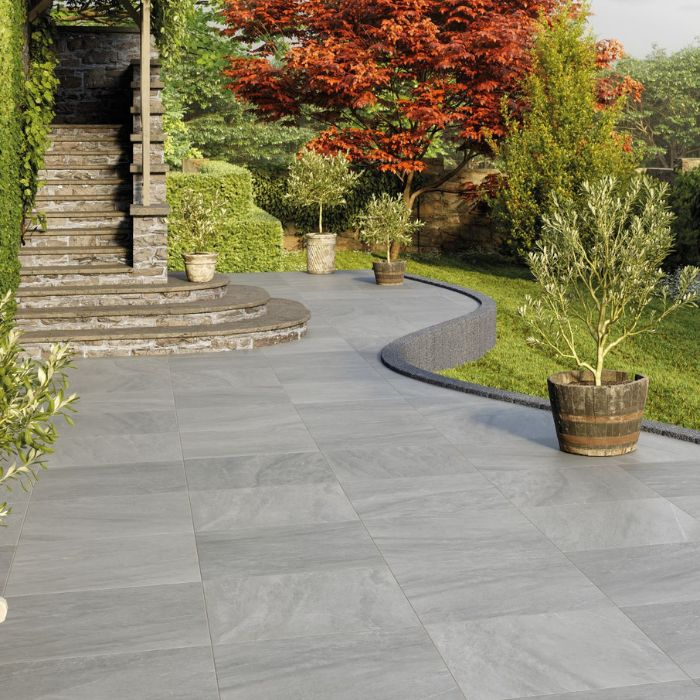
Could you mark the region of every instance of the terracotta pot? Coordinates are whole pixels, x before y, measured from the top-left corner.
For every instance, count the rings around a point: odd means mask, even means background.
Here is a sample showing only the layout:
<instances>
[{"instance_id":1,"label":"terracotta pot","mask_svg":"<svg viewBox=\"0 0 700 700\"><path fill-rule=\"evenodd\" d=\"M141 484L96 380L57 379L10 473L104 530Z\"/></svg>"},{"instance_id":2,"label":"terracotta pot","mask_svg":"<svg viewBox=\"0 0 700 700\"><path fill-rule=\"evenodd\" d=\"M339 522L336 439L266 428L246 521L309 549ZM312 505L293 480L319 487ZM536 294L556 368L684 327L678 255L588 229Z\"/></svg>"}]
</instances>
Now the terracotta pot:
<instances>
[{"instance_id":1,"label":"terracotta pot","mask_svg":"<svg viewBox=\"0 0 700 700\"><path fill-rule=\"evenodd\" d=\"M395 286L402 285L404 281L404 276L406 268L406 261L395 261L393 262L374 262L373 267L376 284L384 286Z\"/></svg>"},{"instance_id":2,"label":"terracotta pot","mask_svg":"<svg viewBox=\"0 0 700 700\"><path fill-rule=\"evenodd\" d=\"M592 373L577 371L556 373L548 378L548 386L553 416L560 448L564 452L588 456L611 456L620 455L634 451L637 445L648 391L648 378L637 374L632 380L627 373L610 370L603 372L603 386L594 386Z\"/></svg>"},{"instance_id":3,"label":"terracotta pot","mask_svg":"<svg viewBox=\"0 0 700 700\"><path fill-rule=\"evenodd\" d=\"M189 254L185 253L183 256L187 278L191 282L201 283L211 281L215 275L218 253L193 253Z\"/></svg>"},{"instance_id":4,"label":"terracotta pot","mask_svg":"<svg viewBox=\"0 0 700 700\"><path fill-rule=\"evenodd\" d=\"M330 274L336 270L335 262L336 234L323 234L313 233L307 235L306 239L307 249L307 272L311 274Z\"/></svg>"}]
</instances>

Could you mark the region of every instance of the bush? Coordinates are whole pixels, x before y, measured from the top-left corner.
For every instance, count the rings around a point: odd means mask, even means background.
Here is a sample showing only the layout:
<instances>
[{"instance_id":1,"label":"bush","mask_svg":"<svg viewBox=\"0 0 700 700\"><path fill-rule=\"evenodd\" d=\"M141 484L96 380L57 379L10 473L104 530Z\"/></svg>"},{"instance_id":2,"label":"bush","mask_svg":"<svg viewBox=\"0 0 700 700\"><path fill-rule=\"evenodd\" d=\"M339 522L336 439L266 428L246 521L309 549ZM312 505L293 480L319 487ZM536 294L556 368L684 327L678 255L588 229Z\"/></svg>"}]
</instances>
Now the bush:
<instances>
[{"instance_id":1,"label":"bush","mask_svg":"<svg viewBox=\"0 0 700 700\"><path fill-rule=\"evenodd\" d=\"M283 233L280 221L253 204L251 173L243 168L225 163L209 163L203 168L203 172L195 174L170 173L167 179L167 199L171 209L169 220L169 268L179 270L183 269L182 254L194 250L193 235L183 217L184 203L194 196L202 199L215 223L213 251L219 253L217 268L220 272L247 272L280 270L283 253Z\"/></svg>"},{"instance_id":2,"label":"bush","mask_svg":"<svg viewBox=\"0 0 700 700\"><path fill-rule=\"evenodd\" d=\"M278 174L255 171L253 175L253 189L256 204L282 221L285 227L293 227L303 233L311 232L318 227L317 212L312 208L295 206L287 196L286 172ZM400 182L394 175L364 169L353 190L345 195L345 204L324 209L324 218L325 226L330 232L341 233L355 228L358 216L366 207L373 195L380 195L384 193L395 194L400 191Z\"/></svg>"},{"instance_id":3,"label":"bush","mask_svg":"<svg viewBox=\"0 0 700 700\"><path fill-rule=\"evenodd\" d=\"M571 6L567 5L547 23L543 21L536 36L532 56L533 66L523 85L523 101L528 106L521 123L508 119L508 134L496 151L498 168L505 174L505 182L494 200L494 218L504 234L507 254L526 255L540 235L543 217L546 213L553 195L566 197L575 192L581 182L597 180L609 174L625 182L634 175L637 159L626 147L626 142L616 131L621 118L623 103L619 100L604 106L599 103L600 72L597 62L596 41L587 28L585 13L570 15Z\"/></svg>"},{"instance_id":4,"label":"bush","mask_svg":"<svg viewBox=\"0 0 700 700\"><path fill-rule=\"evenodd\" d=\"M671 268L683 265L700 265L700 168L690 172L680 174L674 183L669 196L669 203L676 217L672 225L676 240L673 250L667 261L667 266Z\"/></svg>"},{"instance_id":5,"label":"bush","mask_svg":"<svg viewBox=\"0 0 700 700\"><path fill-rule=\"evenodd\" d=\"M18 256L23 214L23 200L20 182L22 145L23 141L21 120L17 116L22 112L24 93L24 78L22 62L24 10L24 0L0 0L0 70L2 77L0 84L0 294L16 288L19 283L19 265Z\"/></svg>"}]
</instances>

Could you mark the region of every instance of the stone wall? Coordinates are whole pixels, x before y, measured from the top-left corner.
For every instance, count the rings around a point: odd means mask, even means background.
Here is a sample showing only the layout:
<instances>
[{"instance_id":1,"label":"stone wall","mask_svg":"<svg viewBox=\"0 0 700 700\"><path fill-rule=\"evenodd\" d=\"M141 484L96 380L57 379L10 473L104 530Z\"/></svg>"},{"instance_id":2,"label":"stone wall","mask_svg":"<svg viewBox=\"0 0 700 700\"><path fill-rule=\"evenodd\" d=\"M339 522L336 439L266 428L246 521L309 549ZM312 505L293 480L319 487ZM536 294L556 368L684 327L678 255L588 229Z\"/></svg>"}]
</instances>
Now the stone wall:
<instances>
[{"instance_id":1,"label":"stone wall","mask_svg":"<svg viewBox=\"0 0 700 700\"><path fill-rule=\"evenodd\" d=\"M139 58L139 34L136 28L106 28L98 27L62 26L57 28L56 48L59 60L57 72L60 82L56 103L56 122L89 124L110 123L127 123L131 101L131 61Z\"/></svg>"}]
</instances>

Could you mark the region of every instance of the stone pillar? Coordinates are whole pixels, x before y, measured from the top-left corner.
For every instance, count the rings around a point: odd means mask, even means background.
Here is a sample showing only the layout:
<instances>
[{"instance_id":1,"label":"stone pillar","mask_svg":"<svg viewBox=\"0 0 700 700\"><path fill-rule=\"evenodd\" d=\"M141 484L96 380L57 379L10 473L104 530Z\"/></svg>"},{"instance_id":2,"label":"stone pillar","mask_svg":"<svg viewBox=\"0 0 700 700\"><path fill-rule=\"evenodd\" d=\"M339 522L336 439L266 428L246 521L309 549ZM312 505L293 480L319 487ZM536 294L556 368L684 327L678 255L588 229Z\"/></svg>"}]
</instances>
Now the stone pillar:
<instances>
[{"instance_id":1,"label":"stone pillar","mask_svg":"<svg viewBox=\"0 0 700 700\"><path fill-rule=\"evenodd\" d=\"M133 225L133 261L134 275L139 277L141 282L161 283L167 279L167 217L169 210L166 201L166 185L165 181L167 169L164 152L164 135L162 127L162 119L163 109L161 99L163 85L160 79L160 64L156 59L151 62L150 118L151 144L151 201L149 206L142 206L142 142L140 72L140 64L136 59L132 64L133 73L131 85L133 97L131 110L133 123L131 136L132 150L133 204L130 211Z\"/></svg>"}]
</instances>

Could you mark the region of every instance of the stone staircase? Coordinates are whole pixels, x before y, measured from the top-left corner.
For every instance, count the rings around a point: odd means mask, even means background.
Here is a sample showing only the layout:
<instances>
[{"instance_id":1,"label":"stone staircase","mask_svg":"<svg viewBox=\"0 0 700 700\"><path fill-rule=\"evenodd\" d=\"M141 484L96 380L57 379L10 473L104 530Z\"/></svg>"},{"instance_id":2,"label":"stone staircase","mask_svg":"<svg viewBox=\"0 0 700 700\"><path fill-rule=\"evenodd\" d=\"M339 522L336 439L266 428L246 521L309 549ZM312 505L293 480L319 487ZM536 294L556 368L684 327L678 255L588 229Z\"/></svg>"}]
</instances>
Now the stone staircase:
<instances>
[{"instance_id":1,"label":"stone staircase","mask_svg":"<svg viewBox=\"0 0 700 700\"><path fill-rule=\"evenodd\" d=\"M21 284L17 292L17 325L24 330L23 342L28 354L41 357L54 342L68 342L79 356L115 356L245 349L297 339L305 333L309 313L300 303L271 298L262 288L229 284L228 278L220 274L206 284L190 284L182 274L166 274L163 265L149 267L148 262L135 266L134 210L145 208L132 205L140 166L135 157L139 139L119 125L94 125L56 124L53 129L35 209L46 217L46 230L29 231L21 251ZM146 221L161 222L164 212L164 165L154 169L160 174L161 203Z\"/></svg>"}]
</instances>

